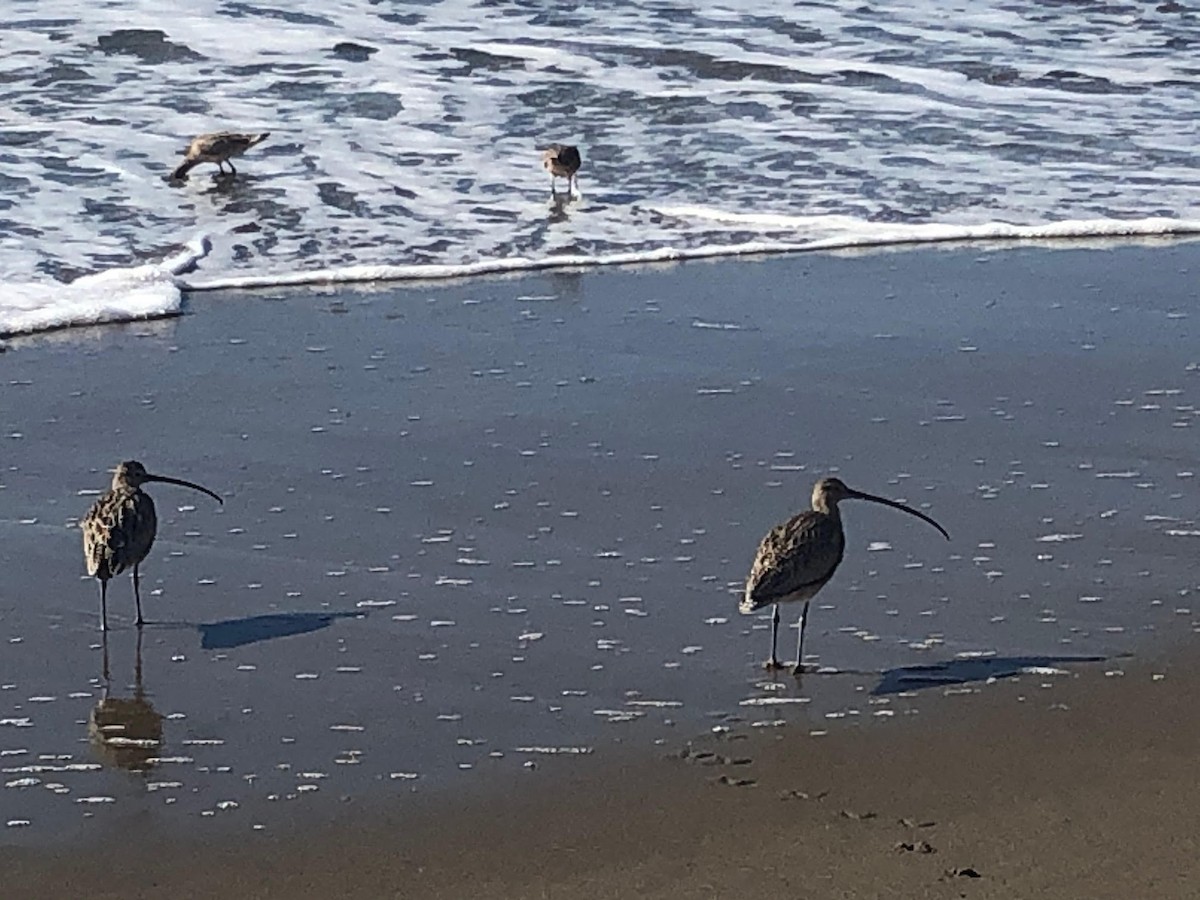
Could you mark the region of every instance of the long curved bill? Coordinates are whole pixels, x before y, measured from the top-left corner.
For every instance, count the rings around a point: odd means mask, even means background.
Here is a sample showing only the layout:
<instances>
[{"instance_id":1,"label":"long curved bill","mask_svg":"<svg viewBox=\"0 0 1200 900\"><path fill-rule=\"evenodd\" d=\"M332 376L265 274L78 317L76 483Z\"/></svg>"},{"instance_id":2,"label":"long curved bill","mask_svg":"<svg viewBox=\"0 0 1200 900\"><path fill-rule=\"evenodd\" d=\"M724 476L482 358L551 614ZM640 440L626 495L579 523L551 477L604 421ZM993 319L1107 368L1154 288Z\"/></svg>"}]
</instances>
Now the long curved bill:
<instances>
[{"instance_id":1,"label":"long curved bill","mask_svg":"<svg viewBox=\"0 0 1200 900\"><path fill-rule=\"evenodd\" d=\"M851 498L869 501L890 507L910 514L923 520L935 528L949 541L950 536L940 524L930 517L916 510L898 502L867 493L850 489L849 493Z\"/></svg>"},{"instance_id":2,"label":"long curved bill","mask_svg":"<svg viewBox=\"0 0 1200 900\"><path fill-rule=\"evenodd\" d=\"M147 474L145 481L167 483L185 487L207 494L223 505L223 499L216 493L198 484L184 480L165 476Z\"/></svg>"}]
</instances>

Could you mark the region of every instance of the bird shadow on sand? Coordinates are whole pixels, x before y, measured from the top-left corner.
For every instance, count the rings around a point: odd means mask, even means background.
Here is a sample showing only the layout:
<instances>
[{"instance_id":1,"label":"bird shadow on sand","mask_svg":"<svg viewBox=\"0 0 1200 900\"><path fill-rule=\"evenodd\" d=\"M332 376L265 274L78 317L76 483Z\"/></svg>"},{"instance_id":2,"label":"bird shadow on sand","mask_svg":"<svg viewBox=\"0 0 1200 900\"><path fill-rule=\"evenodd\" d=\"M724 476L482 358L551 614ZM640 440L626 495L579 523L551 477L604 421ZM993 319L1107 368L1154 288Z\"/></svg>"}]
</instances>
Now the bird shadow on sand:
<instances>
[{"instance_id":1,"label":"bird shadow on sand","mask_svg":"<svg viewBox=\"0 0 1200 900\"><path fill-rule=\"evenodd\" d=\"M884 696L910 691L915 691L1011 677L1040 670L1055 669L1065 664L1105 662L1109 657L1099 656L1031 656L985 657L950 660L936 664L899 667L882 672L880 681L871 692L871 696Z\"/></svg>"},{"instance_id":2,"label":"bird shadow on sand","mask_svg":"<svg viewBox=\"0 0 1200 900\"><path fill-rule=\"evenodd\" d=\"M362 611L347 612L295 612L259 615L206 623L184 622L169 622L147 623L161 629L194 629L201 635L201 649L230 649L271 640L315 632L329 627L335 620L349 618L364 618L366 613Z\"/></svg>"},{"instance_id":3,"label":"bird shadow on sand","mask_svg":"<svg viewBox=\"0 0 1200 900\"><path fill-rule=\"evenodd\" d=\"M335 620L345 618L362 618L365 614L361 612L295 612L263 615L198 624L194 627L201 633L201 649L229 649L269 640L314 632L330 626Z\"/></svg>"}]
</instances>

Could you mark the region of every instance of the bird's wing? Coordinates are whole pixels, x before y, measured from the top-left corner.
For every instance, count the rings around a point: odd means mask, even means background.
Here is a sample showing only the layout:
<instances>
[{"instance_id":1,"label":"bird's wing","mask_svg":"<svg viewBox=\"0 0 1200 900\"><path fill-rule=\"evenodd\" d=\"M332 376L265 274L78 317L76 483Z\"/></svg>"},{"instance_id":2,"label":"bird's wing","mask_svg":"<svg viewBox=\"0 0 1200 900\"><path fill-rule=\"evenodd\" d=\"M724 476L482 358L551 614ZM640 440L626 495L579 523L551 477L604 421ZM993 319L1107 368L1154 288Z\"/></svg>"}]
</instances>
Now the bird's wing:
<instances>
[{"instance_id":1,"label":"bird's wing","mask_svg":"<svg viewBox=\"0 0 1200 900\"><path fill-rule=\"evenodd\" d=\"M214 139L219 137L219 134L203 134L193 138L188 145L185 155L190 158L194 158L207 153Z\"/></svg>"},{"instance_id":2,"label":"bird's wing","mask_svg":"<svg viewBox=\"0 0 1200 900\"><path fill-rule=\"evenodd\" d=\"M844 537L837 521L831 516L813 511L805 511L773 529L762 539L747 582L746 597L753 600L756 607L771 603L806 587L819 586L829 579L840 562L844 551Z\"/></svg>"},{"instance_id":3,"label":"bird's wing","mask_svg":"<svg viewBox=\"0 0 1200 900\"><path fill-rule=\"evenodd\" d=\"M558 155L559 161L568 167L577 170L581 165L581 156L577 148L573 146L561 147Z\"/></svg>"},{"instance_id":4,"label":"bird's wing","mask_svg":"<svg viewBox=\"0 0 1200 900\"><path fill-rule=\"evenodd\" d=\"M186 154L188 158L225 157L243 152L250 144L249 136L233 132L223 131L199 135L193 139Z\"/></svg>"},{"instance_id":5,"label":"bird's wing","mask_svg":"<svg viewBox=\"0 0 1200 900\"><path fill-rule=\"evenodd\" d=\"M81 524L84 536L85 559L89 575L107 578L119 573L125 567L117 565L117 560L124 556L122 552L126 542L125 532L120 526L120 511L123 505L122 498L110 491L102 496L94 503Z\"/></svg>"},{"instance_id":6,"label":"bird's wing","mask_svg":"<svg viewBox=\"0 0 1200 900\"><path fill-rule=\"evenodd\" d=\"M148 553L154 537L155 519L152 505L147 507L148 496L139 492L133 495L108 493L97 500L83 521L85 558L89 575L105 578L117 575L138 562Z\"/></svg>"},{"instance_id":7,"label":"bird's wing","mask_svg":"<svg viewBox=\"0 0 1200 900\"><path fill-rule=\"evenodd\" d=\"M139 491L133 496L130 511L123 519L122 524L125 531L126 553L127 559L124 563L125 567L136 565L142 561L150 551L156 536L157 520L153 501L149 495Z\"/></svg>"},{"instance_id":8,"label":"bird's wing","mask_svg":"<svg viewBox=\"0 0 1200 900\"><path fill-rule=\"evenodd\" d=\"M246 134L230 132L223 132L213 135L208 152L214 155L240 155L254 143L254 136Z\"/></svg>"}]
</instances>

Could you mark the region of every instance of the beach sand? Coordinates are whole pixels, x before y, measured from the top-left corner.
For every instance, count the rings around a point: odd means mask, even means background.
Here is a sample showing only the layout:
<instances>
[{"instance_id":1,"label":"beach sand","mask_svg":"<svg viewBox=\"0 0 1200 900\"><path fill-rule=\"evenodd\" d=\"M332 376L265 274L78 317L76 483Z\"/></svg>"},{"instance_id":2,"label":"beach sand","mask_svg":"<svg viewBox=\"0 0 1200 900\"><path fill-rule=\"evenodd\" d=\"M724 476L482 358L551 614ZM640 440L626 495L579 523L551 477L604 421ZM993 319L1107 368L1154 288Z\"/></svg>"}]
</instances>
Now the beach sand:
<instances>
[{"instance_id":1,"label":"beach sand","mask_svg":"<svg viewBox=\"0 0 1200 900\"><path fill-rule=\"evenodd\" d=\"M1197 725L1192 713L1196 672L1160 662L1073 677L1028 675L949 700L920 725L835 732L815 738L788 728L767 733L740 728L659 759L601 760L593 768L555 775L546 789L531 793L505 784L486 796L384 816L345 813L333 824L234 844L128 842L113 834L104 852L5 855L6 897L184 898L583 897L733 897L755 895L825 898L1191 898L1200 883L1200 810L1195 802ZM709 751L730 762L710 764Z\"/></svg>"},{"instance_id":2,"label":"beach sand","mask_svg":"<svg viewBox=\"0 0 1200 900\"><path fill-rule=\"evenodd\" d=\"M786 884L794 896L1118 896L1179 896L1191 868L1186 698L1193 685L1198 365L1193 282L1197 244L1113 248L957 248L859 256L805 256L393 287L194 295L184 318L15 341L2 357L5 436L0 554L2 861L17 897L89 894L208 896L629 896L722 896ZM769 620L736 615L736 594L762 532L806 503L813 480L833 471L858 488L914 503L946 525L954 540L880 507L847 506L847 560L813 606L806 650L835 673L796 681L763 677ZM121 458L219 490L226 504L159 485L160 539L142 571L148 628L138 644L127 578L109 590L111 684L104 685L96 584L83 578L76 522ZM142 662L141 722L162 730L162 745L126 768L87 731L107 697L136 697L136 662ZM716 730L727 736L736 767L665 758ZM821 801L779 800L790 789L831 792ZM939 852L893 850L896 842L924 840ZM940 877L952 867L975 867L984 878ZM1077 674L1007 677L1031 666Z\"/></svg>"}]
</instances>

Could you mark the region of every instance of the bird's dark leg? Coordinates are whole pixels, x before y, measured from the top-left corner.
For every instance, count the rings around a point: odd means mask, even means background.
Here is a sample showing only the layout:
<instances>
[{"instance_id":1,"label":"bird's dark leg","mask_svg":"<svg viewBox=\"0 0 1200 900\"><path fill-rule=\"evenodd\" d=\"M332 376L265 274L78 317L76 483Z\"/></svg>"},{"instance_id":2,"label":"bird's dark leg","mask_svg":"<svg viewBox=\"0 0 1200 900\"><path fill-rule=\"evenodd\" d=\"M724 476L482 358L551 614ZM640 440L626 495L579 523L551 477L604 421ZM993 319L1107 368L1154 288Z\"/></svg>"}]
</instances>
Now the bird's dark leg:
<instances>
[{"instance_id":1,"label":"bird's dark leg","mask_svg":"<svg viewBox=\"0 0 1200 900\"><path fill-rule=\"evenodd\" d=\"M106 593L107 583L107 579L100 579L101 588L102 610L102 616L101 627L102 633L107 633L107 626Z\"/></svg>"},{"instance_id":2,"label":"bird's dark leg","mask_svg":"<svg viewBox=\"0 0 1200 900\"><path fill-rule=\"evenodd\" d=\"M551 186L552 188L552 196L557 194L556 180L556 176L552 174Z\"/></svg>"},{"instance_id":3,"label":"bird's dark leg","mask_svg":"<svg viewBox=\"0 0 1200 900\"><path fill-rule=\"evenodd\" d=\"M102 673L105 684L105 690L107 691L110 680L110 673L109 658L107 638L107 632L105 629L102 633Z\"/></svg>"},{"instance_id":4,"label":"bird's dark leg","mask_svg":"<svg viewBox=\"0 0 1200 900\"><path fill-rule=\"evenodd\" d=\"M780 620L779 603L773 605L772 626L772 641L771 652L769 660L764 664L764 668L771 670L776 670L783 667L778 661L776 653L778 628Z\"/></svg>"},{"instance_id":5,"label":"bird's dark leg","mask_svg":"<svg viewBox=\"0 0 1200 900\"><path fill-rule=\"evenodd\" d=\"M139 567L135 564L133 572L133 579L137 617L136 624L140 629L144 624L140 598L140 580Z\"/></svg>"},{"instance_id":6,"label":"bird's dark leg","mask_svg":"<svg viewBox=\"0 0 1200 900\"><path fill-rule=\"evenodd\" d=\"M143 692L142 644L143 636L143 632L140 628L137 633L136 644L135 669L135 691L137 696L142 696Z\"/></svg>"},{"instance_id":7,"label":"bird's dark leg","mask_svg":"<svg viewBox=\"0 0 1200 900\"><path fill-rule=\"evenodd\" d=\"M220 174L225 174L224 165L224 161L218 159L218 169Z\"/></svg>"},{"instance_id":8,"label":"bird's dark leg","mask_svg":"<svg viewBox=\"0 0 1200 900\"><path fill-rule=\"evenodd\" d=\"M797 649L797 653L794 671L797 675L802 674L803 670L803 646L809 601L806 600L803 605L801 615L799 622L799 633Z\"/></svg>"},{"instance_id":9,"label":"bird's dark leg","mask_svg":"<svg viewBox=\"0 0 1200 900\"><path fill-rule=\"evenodd\" d=\"M230 173L232 174L236 174L236 170L232 162L232 160L227 160L228 164L230 168Z\"/></svg>"}]
</instances>

